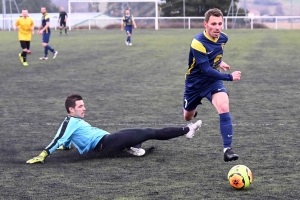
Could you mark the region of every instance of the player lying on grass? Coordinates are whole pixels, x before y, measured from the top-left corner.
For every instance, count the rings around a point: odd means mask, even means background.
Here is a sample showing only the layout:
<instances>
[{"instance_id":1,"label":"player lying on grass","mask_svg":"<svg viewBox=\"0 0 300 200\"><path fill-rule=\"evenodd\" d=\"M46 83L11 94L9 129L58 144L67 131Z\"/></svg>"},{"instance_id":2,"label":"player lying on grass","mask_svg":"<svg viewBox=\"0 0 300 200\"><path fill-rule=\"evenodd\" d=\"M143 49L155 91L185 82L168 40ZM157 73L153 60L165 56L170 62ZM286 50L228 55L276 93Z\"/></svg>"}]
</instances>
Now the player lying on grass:
<instances>
[{"instance_id":1,"label":"player lying on grass","mask_svg":"<svg viewBox=\"0 0 300 200\"><path fill-rule=\"evenodd\" d=\"M153 139L160 140L167 140L184 135L188 138L192 138L196 130L198 130L202 123L200 119L198 121L185 127L169 127L158 129L147 128L143 129L138 128L132 129L125 129L111 134L103 130L96 127L93 127L88 123L83 120L85 113L85 107L83 99L80 95L73 94L66 98L65 105L68 115L62 123L51 143L37 156L27 161L27 163L33 164L34 163L43 163L45 159L57 149L59 148L64 149L69 149L72 143L78 150L80 154L92 151L111 152L122 151L127 149L131 150L131 154L138 156L144 155L145 151L133 147L149 140Z\"/></svg>"}]
</instances>

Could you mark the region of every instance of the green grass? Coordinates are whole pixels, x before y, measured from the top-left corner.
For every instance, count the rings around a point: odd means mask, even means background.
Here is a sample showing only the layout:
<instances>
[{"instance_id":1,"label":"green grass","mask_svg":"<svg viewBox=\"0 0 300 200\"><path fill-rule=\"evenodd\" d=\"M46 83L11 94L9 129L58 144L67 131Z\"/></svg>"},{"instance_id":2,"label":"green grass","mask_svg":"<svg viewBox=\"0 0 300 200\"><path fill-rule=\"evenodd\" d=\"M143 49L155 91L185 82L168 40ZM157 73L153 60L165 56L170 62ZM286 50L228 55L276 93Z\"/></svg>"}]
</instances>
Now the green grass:
<instances>
[{"instance_id":1,"label":"green grass","mask_svg":"<svg viewBox=\"0 0 300 200\"><path fill-rule=\"evenodd\" d=\"M93 125L111 132L124 128L178 126L185 125L181 112L182 98L189 46L193 36L203 30L134 30L132 47L125 46L126 34L117 30L73 31L67 36L58 37L58 32L53 32L50 45L60 52L56 60L39 61L43 53L40 36L34 35L31 45L32 54L28 56L29 67L22 67L17 54L21 51L16 32L1 32L0 99L1 106L0 119L0 162L1 176L0 183L1 199L144 199L297 199L300 194L298 188L300 175L299 168L299 100L300 68L298 63L300 40L298 40L299 32L294 30L226 30L229 40L225 47L224 60L235 70L242 71L242 81L225 83L230 96L230 107L234 125L234 140L233 147L240 157L237 162L225 163L223 157L218 114L206 99L199 108L199 119L203 120L203 127L191 141L184 137L166 141L148 141L143 144L143 148L156 147L154 151L141 158L132 157L122 154L112 157L91 154L81 155L74 149L67 151L57 151L47 159L45 164L27 165L25 161L36 155L50 143L66 114L64 103L66 96L73 93L80 93L84 98L87 110L86 121ZM226 177L230 168L237 164L247 165L252 171L254 176L254 182L247 190L237 191L228 184Z\"/></svg>"}]
</instances>

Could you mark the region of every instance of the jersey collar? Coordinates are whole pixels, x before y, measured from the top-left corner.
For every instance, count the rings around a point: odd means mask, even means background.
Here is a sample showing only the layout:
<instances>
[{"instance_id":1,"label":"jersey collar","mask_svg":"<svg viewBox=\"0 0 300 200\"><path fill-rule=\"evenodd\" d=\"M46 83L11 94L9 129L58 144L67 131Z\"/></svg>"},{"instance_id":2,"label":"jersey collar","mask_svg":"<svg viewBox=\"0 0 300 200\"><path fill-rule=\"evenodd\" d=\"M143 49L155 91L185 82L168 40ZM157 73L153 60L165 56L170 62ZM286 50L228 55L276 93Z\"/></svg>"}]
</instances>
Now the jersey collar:
<instances>
[{"instance_id":1,"label":"jersey collar","mask_svg":"<svg viewBox=\"0 0 300 200\"><path fill-rule=\"evenodd\" d=\"M205 37L209 40L216 43L218 41L219 37L215 39L211 38L206 32L205 30L204 32L203 32Z\"/></svg>"}]
</instances>

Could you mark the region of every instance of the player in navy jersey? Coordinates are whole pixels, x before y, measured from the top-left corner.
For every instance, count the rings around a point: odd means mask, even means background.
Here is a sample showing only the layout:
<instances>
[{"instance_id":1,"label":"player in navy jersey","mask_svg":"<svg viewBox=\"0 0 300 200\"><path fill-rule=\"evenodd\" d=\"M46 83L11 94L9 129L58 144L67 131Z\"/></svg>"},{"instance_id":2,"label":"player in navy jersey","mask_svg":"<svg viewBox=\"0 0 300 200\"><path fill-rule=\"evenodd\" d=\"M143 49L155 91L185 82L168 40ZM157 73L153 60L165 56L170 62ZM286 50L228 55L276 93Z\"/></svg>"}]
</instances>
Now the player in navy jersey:
<instances>
[{"instance_id":1,"label":"player in navy jersey","mask_svg":"<svg viewBox=\"0 0 300 200\"><path fill-rule=\"evenodd\" d=\"M44 57L41 57L40 60L47 60L48 58L48 50L50 50L53 54L53 59L55 59L58 53L58 51L56 51L48 44L50 39L51 32L50 27L50 16L49 16L45 7L41 7L41 11L42 15L41 24L40 28L38 30L38 34L42 34L42 45L44 48Z\"/></svg>"},{"instance_id":2,"label":"player in navy jersey","mask_svg":"<svg viewBox=\"0 0 300 200\"><path fill-rule=\"evenodd\" d=\"M51 143L37 156L27 161L30 164L44 162L45 158L51 154L57 149L70 149L72 143L77 148L80 154L82 154L90 151L111 152L121 151L125 150L129 153L136 156L141 156L145 154L145 150L136 148L133 147L140 144L150 139L163 140L167 140L184 135L188 138L192 138L196 130L198 130L202 123L200 119L196 123L183 127L170 127L159 129L146 128L144 129L139 128L131 129L125 129L111 134L101 129L92 126L83 120L86 111L82 96L74 94L67 97L65 105L68 115L62 123Z\"/></svg>"},{"instance_id":3,"label":"player in navy jersey","mask_svg":"<svg viewBox=\"0 0 300 200\"><path fill-rule=\"evenodd\" d=\"M197 114L196 108L200 104L203 98L207 98L217 110L220 118L220 129L223 141L224 161L238 160L238 155L234 153L231 147L233 131L232 121L229 110L229 98L222 81L236 81L241 79L241 71L235 71L230 74L220 73L221 69L225 71L229 70L231 67L222 60L224 47L228 39L227 35L221 32L223 23L223 13L218 9L214 8L209 10L205 14L205 19L204 21L205 31L195 36L191 43L188 62L188 70L186 74L183 108L184 119L188 121L192 120Z\"/></svg>"},{"instance_id":4,"label":"player in navy jersey","mask_svg":"<svg viewBox=\"0 0 300 200\"><path fill-rule=\"evenodd\" d=\"M62 29L66 30L65 31L65 35L67 35L67 31L66 24L67 18L68 16L66 12L65 12L63 7L61 7L61 10L59 15L58 22L60 25L60 35L62 35Z\"/></svg>"},{"instance_id":5,"label":"player in navy jersey","mask_svg":"<svg viewBox=\"0 0 300 200\"><path fill-rule=\"evenodd\" d=\"M125 16L123 16L123 22L121 26L121 30L125 29L127 36L127 40L125 42L126 45L132 46L131 38L132 32L132 26L134 26L134 28L137 28L136 24L134 20L134 17L130 14L130 10L128 9L126 9L125 12Z\"/></svg>"}]
</instances>

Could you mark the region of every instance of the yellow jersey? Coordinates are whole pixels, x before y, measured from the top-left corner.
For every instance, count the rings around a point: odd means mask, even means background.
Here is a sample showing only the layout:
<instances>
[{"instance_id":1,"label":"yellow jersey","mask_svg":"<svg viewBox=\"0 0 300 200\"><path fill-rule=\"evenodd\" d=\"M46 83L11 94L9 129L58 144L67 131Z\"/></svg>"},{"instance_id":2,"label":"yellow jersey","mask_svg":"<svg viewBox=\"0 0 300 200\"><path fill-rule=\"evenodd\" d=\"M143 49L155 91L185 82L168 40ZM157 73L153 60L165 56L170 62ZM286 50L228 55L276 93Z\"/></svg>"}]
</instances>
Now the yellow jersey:
<instances>
[{"instance_id":1,"label":"yellow jersey","mask_svg":"<svg viewBox=\"0 0 300 200\"><path fill-rule=\"evenodd\" d=\"M32 33L32 32L31 28L34 27L34 23L32 19L29 17L24 18L24 17L21 16L16 22L15 25L15 27L19 27L18 36L19 40L22 41L31 41Z\"/></svg>"}]
</instances>

